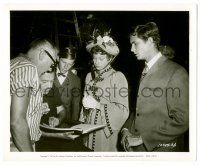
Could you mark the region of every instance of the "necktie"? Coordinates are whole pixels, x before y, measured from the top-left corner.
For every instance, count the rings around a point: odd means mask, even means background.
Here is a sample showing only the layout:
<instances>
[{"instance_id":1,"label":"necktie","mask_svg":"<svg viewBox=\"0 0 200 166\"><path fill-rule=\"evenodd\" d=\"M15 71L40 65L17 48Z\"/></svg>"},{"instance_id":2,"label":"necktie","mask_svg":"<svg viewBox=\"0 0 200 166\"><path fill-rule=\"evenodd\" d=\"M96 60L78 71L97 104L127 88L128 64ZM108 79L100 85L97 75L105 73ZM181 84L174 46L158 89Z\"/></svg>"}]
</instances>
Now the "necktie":
<instances>
[{"instance_id":1,"label":"necktie","mask_svg":"<svg viewBox=\"0 0 200 166\"><path fill-rule=\"evenodd\" d=\"M147 65L145 63L145 68L143 69L140 81L142 81L142 80L146 75L148 71L149 70Z\"/></svg>"},{"instance_id":2,"label":"necktie","mask_svg":"<svg viewBox=\"0 0 200 166\"><path fill-rule=\"evenodd\" d=\"M62 73L57 73L58 77L60 76L65 77L67 76Z\"/></svg>"}]
</instances>

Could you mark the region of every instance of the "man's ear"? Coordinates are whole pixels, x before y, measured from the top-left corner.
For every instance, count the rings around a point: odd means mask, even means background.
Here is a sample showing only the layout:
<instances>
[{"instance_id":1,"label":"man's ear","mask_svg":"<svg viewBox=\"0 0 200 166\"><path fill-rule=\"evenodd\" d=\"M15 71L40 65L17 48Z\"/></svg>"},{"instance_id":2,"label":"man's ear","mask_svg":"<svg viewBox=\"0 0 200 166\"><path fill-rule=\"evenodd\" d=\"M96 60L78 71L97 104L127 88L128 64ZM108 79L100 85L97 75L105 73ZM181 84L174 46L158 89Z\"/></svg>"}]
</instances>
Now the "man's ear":
<instances>
[{"instance_id":1,"label":"man's ear","mask_svg":"<svg viewBox=\"0 0 200 166\"><path fill-rule=\"evenodd\" d=\"M149 37L148 40L148 42L153 44L154 42L152 37Z\"/></svg>"},{"instance_id":2,"label":"man's ear","mask_svg":"<svg viewBox=\"0 0 200 166\"><path fill-rule=\"evenodd\" d=\"M42 61L45 57L45 53L43 49L41 49L39 53L39 60Z\"/></svg>"},{"instance_id":3,"label":"man's ear","mask_svg":"<svg viewBox=\"0 0 200 166\"><path fill-rule=\"evenodd\" d=\"M148 39L149 45L154 45L154 42L152 37L149 37Z\"/></svg>"}]
</instances>

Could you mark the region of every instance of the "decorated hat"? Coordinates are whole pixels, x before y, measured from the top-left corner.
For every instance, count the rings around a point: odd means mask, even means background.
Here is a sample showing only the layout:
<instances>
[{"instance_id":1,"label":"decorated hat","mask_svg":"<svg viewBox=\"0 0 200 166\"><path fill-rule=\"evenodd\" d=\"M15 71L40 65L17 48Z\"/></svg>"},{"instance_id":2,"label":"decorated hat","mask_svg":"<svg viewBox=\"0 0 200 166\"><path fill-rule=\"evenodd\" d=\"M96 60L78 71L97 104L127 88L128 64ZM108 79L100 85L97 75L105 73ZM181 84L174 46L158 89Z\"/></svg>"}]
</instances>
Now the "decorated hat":
<instances>
[{"instance_id":1,"label":"decorated hat","mask_svg":"<svg viewBox=\"0 0 200 166\"><path fill-rule=\"evenodd\" d=\"M94 38L90 41L86 47L87 51L91 53L92 48L93 48L97 46L101 48L102 50L111 55L115 57L119 54L119 49L116 42L112 39L112 36L111 38L109 34L110 32L111 31L107 32L102 35L99 34L97 35L96 36L94 31L93 34L92 38Z\"/></svg>"}]
</instances>

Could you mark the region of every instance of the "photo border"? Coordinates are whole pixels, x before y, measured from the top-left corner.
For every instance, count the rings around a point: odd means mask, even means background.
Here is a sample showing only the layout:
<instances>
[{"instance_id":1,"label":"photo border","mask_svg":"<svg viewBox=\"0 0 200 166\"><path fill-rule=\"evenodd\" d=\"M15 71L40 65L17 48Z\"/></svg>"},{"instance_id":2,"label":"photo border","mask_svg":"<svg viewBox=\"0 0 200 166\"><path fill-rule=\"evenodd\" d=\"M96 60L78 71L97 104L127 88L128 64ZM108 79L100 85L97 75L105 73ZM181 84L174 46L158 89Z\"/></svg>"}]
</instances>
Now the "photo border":
<instances>
[{"instance_id":1,"label":"photo border","mask_svg":"<svg viewBox=\"0 0 200 166\"><path fill-rule=\"evenodd\" d=\"M194 99L197 99L197 33L197 10L198 4L189 2L187 3L179 3L175 1L177 3L171 3L167 2L163 3L143 3L136 2L138 3L131 2L126 4L115 3L114 5L111 3L107 4L103 3L84 4L79 2L79 4L73 3L65 3L59 4L49 3L48 5L44 3L38 4L31 4L26 3L16 4L4 4L1 11L1 15L3 14L0 25L3 25L3 30L0 31L0 36L2 36L3 40L1 39L2 54L4 58L0 65L3 72L3 77L5 80L1 87L8 87L3 89L1 99L3 102L3 116L2 120L3 124L3 138L4 160L22 161L29 160L40 160L45 161L54 160L58 161L75 160L111 160L148 161L195 161L197 157L197 101ZM190 94L189 103L190 101L189 110L189 132L189 142L190 152L139 152L94 152L90 153L84 152L37 152L33 153L27 152L20 153L16 152L10 152L10 131L7 130L10 128L10 116L9 111L10 107L9 80L9 63L10 59L8 58L10 54L10 11L13 10L30 10L34 11L43 10L48 11L55 10L64 11L71 10L78 11L76 10L86 11L90 10L95 11L164 11L189 11L189 65L190 63L189 70L190 71L189 78L189 84ZM8 69L5 72L5 68ZM23 158L21 157L23 154Z\"/></svg>"}]
</instances>

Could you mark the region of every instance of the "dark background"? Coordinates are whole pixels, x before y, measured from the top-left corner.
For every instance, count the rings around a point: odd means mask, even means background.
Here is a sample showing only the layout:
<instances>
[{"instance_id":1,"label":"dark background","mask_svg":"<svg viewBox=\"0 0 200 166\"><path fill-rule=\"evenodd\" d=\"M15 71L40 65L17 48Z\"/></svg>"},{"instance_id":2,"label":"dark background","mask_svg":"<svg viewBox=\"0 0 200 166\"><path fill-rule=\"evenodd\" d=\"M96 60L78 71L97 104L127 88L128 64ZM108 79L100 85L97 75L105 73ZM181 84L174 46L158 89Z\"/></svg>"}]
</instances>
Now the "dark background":
<instances>
[{"instance_id":1,"label":"dark background","mask_svg":"<svg viewBox=\"0 0 200 166\"><path fill-rule=\"evenodd\" d=\"M189 12L175 11L104 11L76 11L76 14L80 30L82 29L81 33L83 42L78 44L73 38L70 42L75 43L78 50L78 57L76 62L76 66L78 69L78 74L84 83L85 76L90 70L89 59L90 61L90 55L86 52L83 32L85 33L84 25L88 24L87 15L92 14L97 19L101 20L110 27L112 28L112 33L116 40L120 49L120 53L113 64L114 68L123 72L125 75L128 81L130 93L130 111L134 111L138 85L140 76L144 65L144 61L138 61L134 55L130 52L131 46L129 40L129 35L131 27L140 24L144 24L151 21L155 22L159 28L161 36L161 44L170 46L174 49L175 53L174 61L183 66L189 73ZM10 42L11 59L17 56L21 52L26 52L26 47L30 41L38 37L48 37L55 43L55 17L69 20L73 18L72 14L74 11L10 11L10 30L11 38ZM59 24L58 29L59 33L64 33L74 35L76 35L75 31L72 31L74 25L64 24ZM69 42L68 38L64 37L60 37L59 40L60 46L66 46Z\"/></svg>"},{"instance_id":2,"label":"dark background","mask_svg":"<svg viewBox=\"0 0 200 166\"><path fill-rule=\"evenodd\" d=\"M75 11L77 18L83 41L81 46L76 44L78 51L78 56L76 63L76 67L78 67L78 74L84 83L85 74L90 71L90 64L89 66L90 55L86 52L85 47L84 37L83 33L90 33L88 28L84 29L84 26L91 22L88 21L87 16L91 14L106 24L112 29L112 33L118 44L120 49L120 53L113 64L114 68L123 72L128 80L130 91L130 107L133 111L135 98L137 93L137 86L144 63L143 61L138 61L134 55L130 52L131 46L129 40L129 34L131 27L140 24L144 24L150 21L156 22L160 30L161 38L161 44L171 46L175 51L175 58L173 60L185 67L189 73L189 12L184 12L178 11L176 12L162 11L111 11L113 12L106 11ZM62 19L73 20L73 11L10 11L10 29L11 39L10 48L11 54L10 58L14 58L21 52L25 52L29 42L38 37L47 37L55 42L55 16ZM58 33L62 33L76 35L74 25L61 23L57 22L58 26ZM65 37L60 37L59 40L60 46L67 46L69 39ZM76 43L72 39L72 44Z\"/></svg>"}]
</instances>

